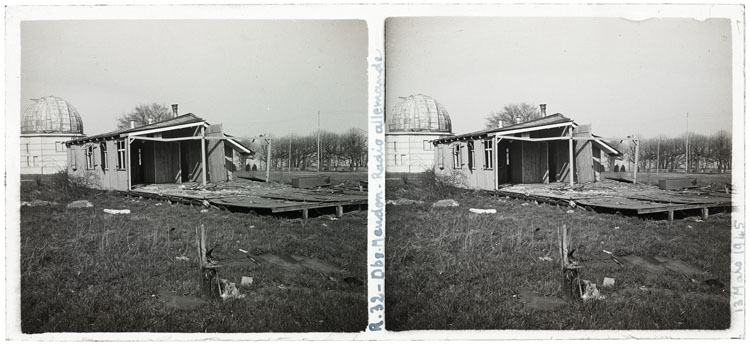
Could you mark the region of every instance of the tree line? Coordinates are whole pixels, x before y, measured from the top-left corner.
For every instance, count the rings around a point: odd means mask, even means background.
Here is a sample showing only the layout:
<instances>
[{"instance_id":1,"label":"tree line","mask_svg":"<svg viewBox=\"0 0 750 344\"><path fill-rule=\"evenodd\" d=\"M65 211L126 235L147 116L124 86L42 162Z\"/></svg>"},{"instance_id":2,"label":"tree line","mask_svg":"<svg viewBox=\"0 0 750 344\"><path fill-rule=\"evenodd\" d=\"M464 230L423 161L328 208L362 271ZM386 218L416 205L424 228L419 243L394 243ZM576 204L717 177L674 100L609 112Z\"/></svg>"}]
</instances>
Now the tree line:
<instances>
[{"instance_id":1,"label":"tree line","mask_svg":"<svg viewBox=\"0 0 750 344\"><path fill-rule=\"evenodd\" d=\"M691 133L687 134L687 148L689 168L690 173L725 173L732 169L732 140L731 133L722 130L710 135ZM682 135L678 137L661 137L639 139L639 154L638 165L639 171L663 171L668 172L685 171L686 135ZM608 143L621 151L624 155L623 159L632 167L635 162L635 144L630 140L626 139L622 141L612 141ZM610 159L610 165L614 164Z\"/></svg>"},{"instance_id":2,"label":"tree line","mask_svg":"<svg viewBox=\"0 0 750 344\"><path fill-rule=\"evenodd\" d=\"M320 131L320 160L321 170L356 170L367 167L367 136L365 131L357 128L352 128L342 133ZM318 131L305 135L299 135L293 134L271 138L271 169L276 170L284 170L290 168L294 170L317 170L318 158ZM268 153L267 138L255 139L244 138L239 141L255 151L255 161L259 161L263 167L267 161ZM240 163L243 167L246 163L243 158ZM257 165L257 169L263 168Z\"/></svg>"}]
</instances>

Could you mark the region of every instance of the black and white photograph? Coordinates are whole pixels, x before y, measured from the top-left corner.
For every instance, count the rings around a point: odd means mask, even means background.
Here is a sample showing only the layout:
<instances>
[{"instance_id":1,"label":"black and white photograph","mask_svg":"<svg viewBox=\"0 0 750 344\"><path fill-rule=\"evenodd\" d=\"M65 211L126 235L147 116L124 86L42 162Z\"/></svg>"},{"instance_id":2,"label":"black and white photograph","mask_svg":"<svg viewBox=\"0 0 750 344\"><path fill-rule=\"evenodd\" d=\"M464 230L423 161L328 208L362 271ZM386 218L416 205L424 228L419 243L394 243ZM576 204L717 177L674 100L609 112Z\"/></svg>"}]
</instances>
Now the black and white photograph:
<instances>
[{"instance_id":1,"label":"black and white photograph","mask_svg":"<svg viewBox=\"0 0 750 344\"><path fill-rule=\"evenodd\" d=\"M29 20L20 22L20 108L7 115L20 117L20 175L7 175L8 180L20 184L20 200L9 200L20 214L20 327L22 334L126 332L210 333L289 332L363 332L367 325L366 290L368 40L367 23L362 20L287 19L199 20L188 19L108 20Z\"/></svg>"},{"instance_id":2,"label":"black and white photograph","mask_svg":"<svg viewBox=\"0 0 750 344\"><path fill-rule=\"evenodd\" d=\"M727 330L734 325L731 286L737 285L732 262L732 213L743 193L743 181L731 178L743 160L733 150L733 138L742 142L743 121L734 105L737 70L733 70L733 41L745 32L728 18L652 17L637 19L618 17L528 16L519 17L391 17L386 20L386 183L387 189L386 326L389 331L424 330ZM596 14L596 5L584 9Z\"/></svg>"}]
</instances>

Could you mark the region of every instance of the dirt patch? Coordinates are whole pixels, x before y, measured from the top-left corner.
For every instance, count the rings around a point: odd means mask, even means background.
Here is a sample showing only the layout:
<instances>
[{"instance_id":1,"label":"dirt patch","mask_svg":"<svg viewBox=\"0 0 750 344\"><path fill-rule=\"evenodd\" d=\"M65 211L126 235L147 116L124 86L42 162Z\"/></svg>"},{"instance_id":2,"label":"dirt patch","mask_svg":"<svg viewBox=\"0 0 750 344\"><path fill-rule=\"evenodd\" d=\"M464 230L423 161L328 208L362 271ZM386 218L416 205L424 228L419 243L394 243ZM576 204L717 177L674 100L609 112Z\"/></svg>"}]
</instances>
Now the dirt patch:
<instances>
[{"instance_id":1,"label":"dirt patch","mask_svg":"<svg viewBox=\"0 0 750 344\"><path fill-rule=\"evenodd\" d=\"M158 296L161 301L165 303L163 304L168 307L183 310L190 310L199 308L208 304L208 301L194 296L184 296L161 288L158 292Z\"/></svg>"},{"instance_id":2,"label":"dirt patch","mask_svg":"<svg viewBox=\"0 0 750 344\"><path fill-rule=\"evenodd\" d=\"M704 270L680 260L673 259L657 256L638 256L633 255L629 256L619 256L614 259L625 265L632 266L636 266L646 271L650 274L662 274L671 271L679 274L690 275L705 274Z\"/></svg>"},{"instance_id":3,"label":"dirt patch","mask_svg":"<svg viewBox=\"0 0 750 344\"><path fill-rule=\"evenodd\" d=\"M518 292L518 296L519 300L527 306L531 308L536 310L547 311L551 311L559 309L567 305L567 302L558 297L552 296L546 296L530 291L523 290Z\"/></svg>"},{"instance_id":4,"label":"dirt patch","mask_svg":"<svg viewBox=\"0 0 750 344\"><path fill-rule=\"evenodd\" d=\"M271 264L287 272L299 272L309 270L320 273L327 274L338 273L343 271L342 269L334 265L319 259L315 258L293 255L281 254L277 255L273 254L262 254L264 255L252 256L252 257L261 264Z\"/></svg>"}]
</instances>

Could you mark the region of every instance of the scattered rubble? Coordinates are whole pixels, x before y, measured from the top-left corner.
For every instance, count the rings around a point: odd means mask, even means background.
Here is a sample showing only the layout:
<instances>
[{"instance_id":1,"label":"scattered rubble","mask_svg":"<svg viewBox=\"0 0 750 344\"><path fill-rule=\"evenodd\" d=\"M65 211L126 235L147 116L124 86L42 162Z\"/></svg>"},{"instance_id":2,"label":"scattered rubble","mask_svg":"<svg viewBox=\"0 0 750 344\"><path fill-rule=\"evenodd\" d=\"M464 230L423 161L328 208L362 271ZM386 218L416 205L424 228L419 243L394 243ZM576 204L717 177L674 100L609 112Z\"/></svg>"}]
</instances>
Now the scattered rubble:
<instances>
[{"instance_id":1,"label":"scattered rubble","mask_svg":"<svg viewBox=\"0 0 750 344\"><path fill-rule=\"evenodd\" d=\"M425 201L417 200L413 200L402 198L400 198L396 200L388 200L385 204L392 205L406 205L419 204L423 204L424 202Z\"/></svg>"},{"instance_id":2,"label":"scattered rubble","mask_svg":"<svg viewBox=\"0 0 750 344\"><path fill-rule=\"evenodd\" d=\"M460 206L458 202L452 199L443 199L445 200L440 200L433 203L431 207L455 207Z\"/></svg>"},{"instance_id":3,"label":"scattered rubble","mask_svg":"<svg viewBox=\"0 0 750 344\"><path fill-rule=\"evenodd\" d=\"M124 209L120 210L114 209L105 209L103 210L105 213L112 214L129 214L132 212L128 209Z\"/></svg>"},{"instance_id":4,"label":"scattered rubble","mask_svg":"<svg viewBox=\"0 0 750 344\"><path fill-rule=\"evenodd\" d=\"M25 201L21 203L21 206L35 207L44 206L54 206L59 205L59 203L51 201L35 200L33 200L30 202Z\"/></svg>"},{"instance_id":5,"label":"scattered rubble","mask_svg":"<svg viewBox=\"0 0 750 344\"><path fill-rule=\"evenodd\" d=\"M90 202L86 200L77 200L67 204L66 208L88 208L93 207L93 204Z\"/></svg>"},{"instance_id":6,"label":"scattered rubble","mask_svg":"<svg viewBox=\"0 0 750 344\"><path fill-rule=\"evenodd\" d=\"M609 288L614 287L615 281L615 279L613 278L608 277L604 277L602 284L602 287L605 288Z\"/></svg>"},{"instance_id":7,"label":"scattered rubble","mask_svg":"<svg viewBox=\"0 0 750 344\"><path fill-rule=\"evenodd\" d=\"M225 279L219 279L220 287L221 292L220 296L223 300L234 299L240 299L245 298L245 295L240 293L234 282L231 282Z\"/></svg>"},{"instance_id":8,"label":"scattered rubble","mask_svg":"<svg viewBox=\"0 0 750 344\"><path fill-rule=\"evenodd\" d=\"M592 283L588 280L581 280L581 286L580 284L581 292L581 297L584 301L593 300L601 300L605 298L603 295L601 295L596 285L597 284Z\"/></svg>"},{"instance_id":9,"label":"scattered rubble","mask_svg":"<svg viewBox=\"0 0 750 344\"><path fill-rule=\"evenodd\" d=\"M469 211L473 213L480 214L494 214L497 212L496 209L482 209L470 208Z\"/></svg>"},{"instance_id":10,"label":"scattered rubble","mask_svg":"<svg viewBox=\"0 0 750 344\"><path fill-rule=\"evenodd\" d=\"M248 286L252 285L253 281L253 277L243 276L242 276L240 284L242 286Z\"/></svg>"}]
</instances>

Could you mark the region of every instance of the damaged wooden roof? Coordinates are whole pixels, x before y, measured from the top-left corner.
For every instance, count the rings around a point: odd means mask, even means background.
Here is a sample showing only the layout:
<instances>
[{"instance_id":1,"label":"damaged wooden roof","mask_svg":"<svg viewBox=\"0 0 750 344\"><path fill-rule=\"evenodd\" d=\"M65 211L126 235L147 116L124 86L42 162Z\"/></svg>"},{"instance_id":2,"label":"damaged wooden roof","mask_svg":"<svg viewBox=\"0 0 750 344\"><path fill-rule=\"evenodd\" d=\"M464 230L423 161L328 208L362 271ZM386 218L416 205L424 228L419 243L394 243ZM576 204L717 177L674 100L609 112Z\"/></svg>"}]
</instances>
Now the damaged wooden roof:
<instances>
[{"instance_id":1,"label":"damaged wooden roof","mask_svg":"<svg viewBox=\"0 0 750 344\"><path fill-rule=\"evenodd\" d=\"M96 135L88 136L67 141L67 143L72 144L93 141L103 140L103 139L121 136L128 133L137 132L147 130L167 128L175 126L193 123L205 122L205 120L190 113L183 115L147 125L139 127L123 129Z\"/></svg>"},{"instance_id":2,"label":"damaged wooden roof","mask_svg":"<svg viewBox=\"0 0 750 344\"><path fill-rule=\"evenodd\" d=\"M434 140L435 143L441 143L455 141L464 138L469 138L473 137L477 138L486 137L492 133L500 133L521 130L525 132L537 130L541 130L544 126L559 124L569 123L575 127L577 124L572 120L566 117L558 113L556 114L529 121L501 128L494 128L463 134L444 137ZM522 130L523 129L529 129L527 130Z\"/></svg>"}]
</instances>

